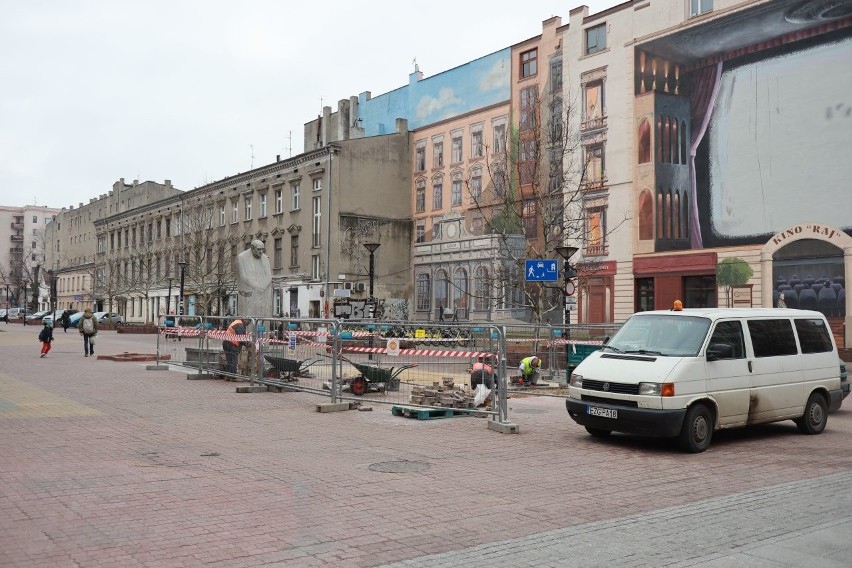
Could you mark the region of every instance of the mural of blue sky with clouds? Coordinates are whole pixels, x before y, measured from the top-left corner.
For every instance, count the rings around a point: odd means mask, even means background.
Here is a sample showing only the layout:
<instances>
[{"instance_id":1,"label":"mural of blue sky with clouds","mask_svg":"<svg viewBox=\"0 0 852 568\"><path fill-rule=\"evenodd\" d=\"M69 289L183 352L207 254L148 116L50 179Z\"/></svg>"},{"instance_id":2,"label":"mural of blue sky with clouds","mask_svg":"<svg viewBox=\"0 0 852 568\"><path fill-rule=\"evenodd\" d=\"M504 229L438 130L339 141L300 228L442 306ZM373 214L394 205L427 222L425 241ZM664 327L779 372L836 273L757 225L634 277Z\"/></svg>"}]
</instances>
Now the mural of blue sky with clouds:
<instances>
[{"instance_id":1,"label":"mural of blue sky with clouds","mask_svg":"<svg viewBox=\"0 0 852 568\"><path fill-rule=\"evenodd\" d=\"M367 100L366 92L359 95L359 115L367 137L395 132L395 122L397 118L407 118L410 131L459 115L510 100L511 50L507 48L460 66L418 81L414 73L410 76L408 85Z\"/></svg>"}]
</instances>

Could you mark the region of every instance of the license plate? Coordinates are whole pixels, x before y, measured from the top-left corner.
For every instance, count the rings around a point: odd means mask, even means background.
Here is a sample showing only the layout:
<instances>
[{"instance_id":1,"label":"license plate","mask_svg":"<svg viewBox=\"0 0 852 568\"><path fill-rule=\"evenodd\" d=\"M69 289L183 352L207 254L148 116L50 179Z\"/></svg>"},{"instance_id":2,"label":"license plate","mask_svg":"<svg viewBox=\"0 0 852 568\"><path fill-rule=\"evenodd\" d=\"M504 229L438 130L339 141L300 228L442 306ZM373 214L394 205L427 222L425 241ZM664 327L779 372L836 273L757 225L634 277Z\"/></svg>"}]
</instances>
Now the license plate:
<instances>
[{"instance_id":1,"label":"license plate","mask_svg":"<svg viewBox=\"0 0 852 568\"><path fill-rule=\"evenodd\" d=\"M592 406L587 406L587 412L589 415L613 419L617 419L617 409L611 409L603 408Z\"/></svg>"}]
</instances>

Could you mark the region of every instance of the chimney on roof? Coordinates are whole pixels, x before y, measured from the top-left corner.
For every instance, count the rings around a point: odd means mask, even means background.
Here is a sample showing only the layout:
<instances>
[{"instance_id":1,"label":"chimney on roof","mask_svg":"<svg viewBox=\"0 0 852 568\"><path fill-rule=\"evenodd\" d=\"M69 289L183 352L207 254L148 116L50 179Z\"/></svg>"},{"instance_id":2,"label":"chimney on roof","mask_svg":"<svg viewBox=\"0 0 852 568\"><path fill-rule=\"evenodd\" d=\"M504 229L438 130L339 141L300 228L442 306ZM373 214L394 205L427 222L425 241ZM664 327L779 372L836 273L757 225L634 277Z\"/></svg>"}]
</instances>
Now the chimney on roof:
<instances>
[{"instance_id":1,"label":"chimney on roof","mask_svg":"<svg viewBox=\"0 0 852 568\"><path fill-rule=\"evenodd\" d=\"M164 183L166 187L171 187L171 180L167 179L166 180L165 178Z\"/></svg>"},{"instance_id":2,"label":"chimney on roof","mask_svg":"<svg viewBox=\"0 0 852 568\"><path fill-rule=\"evenodd\" d=\"M133 186L137 186L139 182L138 179L134 179L132 184Z\"/></svg>"},{"instance_id":3,"label":"chimney on roof","mask_svg":"<svg viewBox=\"0 0 852 568\"><path fill-rule=\"evenodd\" d=\"M276 160L275 160L276 162L280 162L280 154L278 155L276 155Z\"/></svg>"}]
</instances>

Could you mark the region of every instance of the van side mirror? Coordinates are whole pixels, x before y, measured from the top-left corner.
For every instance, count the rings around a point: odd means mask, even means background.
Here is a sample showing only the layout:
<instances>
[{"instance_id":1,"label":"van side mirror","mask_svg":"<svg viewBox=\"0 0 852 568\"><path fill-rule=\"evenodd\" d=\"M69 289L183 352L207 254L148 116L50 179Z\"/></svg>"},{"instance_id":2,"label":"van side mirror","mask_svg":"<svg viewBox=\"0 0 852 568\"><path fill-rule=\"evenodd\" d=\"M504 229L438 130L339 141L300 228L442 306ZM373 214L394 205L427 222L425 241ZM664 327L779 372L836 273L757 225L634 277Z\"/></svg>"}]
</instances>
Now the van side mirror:
<instances>
[{"instance_id":1,"label":"van side mirror","mask_svg":"<svg viewBox=\"0 0 852 568\"><path fill-rule=\"evenodd\" d=\"M707 361L714 361L720 359L728 359L733 357L733 348L730 344L724 343L711 343L708 347L706 354Z\"/></svg>"}]
</instances>

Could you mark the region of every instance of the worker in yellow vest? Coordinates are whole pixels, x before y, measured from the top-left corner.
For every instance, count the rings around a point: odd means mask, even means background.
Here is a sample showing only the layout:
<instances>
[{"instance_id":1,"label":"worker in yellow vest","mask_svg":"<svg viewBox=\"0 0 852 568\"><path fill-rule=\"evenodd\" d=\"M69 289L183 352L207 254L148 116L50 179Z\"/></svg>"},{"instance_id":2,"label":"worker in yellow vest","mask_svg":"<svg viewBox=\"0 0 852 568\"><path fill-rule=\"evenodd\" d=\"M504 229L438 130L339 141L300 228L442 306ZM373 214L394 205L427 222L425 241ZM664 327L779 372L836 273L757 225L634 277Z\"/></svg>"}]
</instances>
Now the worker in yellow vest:
<instances>
[{"instance_id":1,"label":"worker in yellow vest","mask_svg":"<svg viewBox=\"0 0 852 568\"><path fill-rule=\"evenodd\" d=\"M522 359L519 366L519 370L521 374L521 379L524 384L528 384L537 385L539 378L539 369L541 365L541 359L535 356L531 356Z\"/></svg>"}]
</instances>

